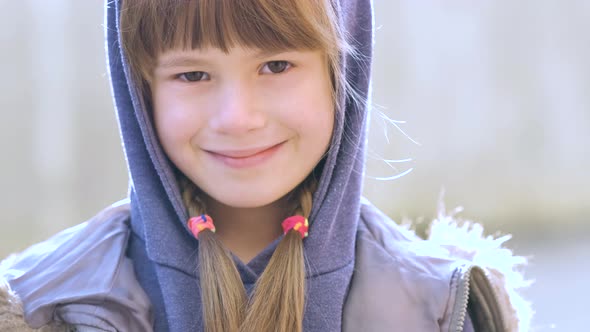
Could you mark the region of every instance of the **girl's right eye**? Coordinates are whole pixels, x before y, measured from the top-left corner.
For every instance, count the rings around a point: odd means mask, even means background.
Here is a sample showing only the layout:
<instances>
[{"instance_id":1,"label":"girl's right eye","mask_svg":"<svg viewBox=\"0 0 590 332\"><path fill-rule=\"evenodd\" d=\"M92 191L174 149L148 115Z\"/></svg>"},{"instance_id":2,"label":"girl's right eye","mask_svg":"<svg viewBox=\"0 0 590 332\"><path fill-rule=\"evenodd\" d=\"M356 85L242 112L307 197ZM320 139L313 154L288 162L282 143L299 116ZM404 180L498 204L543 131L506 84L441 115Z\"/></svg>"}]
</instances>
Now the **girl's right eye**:
<instances>
[{"instance_id":1,"label":"girl's right eye","mask_svg":"<svg viewBox=\"0 0 590 332\"><path fill-rule=\"evenodd\" d=\"M185 81L190 82L196 82L200 81L207 80L209 79L209 75L207 73L200 71L194 71L192 72L188 72L180 74L179 77Z\"/></svg>"}]
</instances>

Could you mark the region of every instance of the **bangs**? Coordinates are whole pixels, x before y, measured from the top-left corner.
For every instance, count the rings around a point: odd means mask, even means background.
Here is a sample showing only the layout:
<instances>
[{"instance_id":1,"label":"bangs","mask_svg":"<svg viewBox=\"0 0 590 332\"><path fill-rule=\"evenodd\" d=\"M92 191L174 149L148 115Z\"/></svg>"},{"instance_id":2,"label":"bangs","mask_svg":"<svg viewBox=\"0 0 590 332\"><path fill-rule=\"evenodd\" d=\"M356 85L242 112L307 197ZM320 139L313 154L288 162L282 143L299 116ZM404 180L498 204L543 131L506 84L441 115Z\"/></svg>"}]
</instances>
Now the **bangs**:
<instances>
[{"instance_id":1,"label":"bangs","mask_svg":"<svg viewBox=\"0 0 590 332\"><path fill-rule=\"evenodd\" d=\"M157 0L125 0L121 14L121 30L124 48L131 66L140 72L142 77L149 80L158 55L170 49L194 49L210 47L218 48L227 53L233 47L239 46L274 51L293 49L323 50L329 56L336 56L341 45L337 30L337 20L331 0Z\"/></svg>"}]
</instances>

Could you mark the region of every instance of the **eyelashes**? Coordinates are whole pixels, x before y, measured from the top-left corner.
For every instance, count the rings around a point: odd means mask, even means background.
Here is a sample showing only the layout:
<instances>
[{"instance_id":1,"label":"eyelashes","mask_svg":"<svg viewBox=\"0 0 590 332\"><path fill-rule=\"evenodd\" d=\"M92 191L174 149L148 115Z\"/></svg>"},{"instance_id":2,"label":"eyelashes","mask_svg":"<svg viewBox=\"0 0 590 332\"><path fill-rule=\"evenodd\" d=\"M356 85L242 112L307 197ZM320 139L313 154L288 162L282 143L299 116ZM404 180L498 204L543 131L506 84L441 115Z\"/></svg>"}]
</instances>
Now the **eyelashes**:
<instances>
[{"instance_id":1,"label":"eyelashes","mask_svg":"<svg viewBox=\"0 0 590 332\"><path fill-rule=\"evenodd\" d=\"M265 74L280 74L285 72L294 66L290 62L282 60L277 60L273 61L266 62L262 68L260 69L260 73ZM193 71L182 73L177 75L177 77L186 82L195 82L206 81L210 80L210 76L207 72L201 71Z\"/></svg>"},{"instance_id":2,"label":"eyelashes","mask_svg":"<svg viewBox=\"0 0 590 332\"><path fill-rule=\"evenodd\" d=\"M189 82L196 82L204 80L210 80L209 76L206 72L200 71L191 71L193 72L188 72L180 74L179 77L183 80Z\"/></svg>"},{"instance_id":3,"label":"eyelashes","mask_svg":"<svg viewBox=\"0 0 590 332\"><path fill-rule=\"evenodd\" d=\"M262 69L262 71L264 71L266 67L271 73L278 74L283 72L289 69L292 65L287 61L280 60L278 61L270 61L265 64Z\"/></svg>"}]
</instances>

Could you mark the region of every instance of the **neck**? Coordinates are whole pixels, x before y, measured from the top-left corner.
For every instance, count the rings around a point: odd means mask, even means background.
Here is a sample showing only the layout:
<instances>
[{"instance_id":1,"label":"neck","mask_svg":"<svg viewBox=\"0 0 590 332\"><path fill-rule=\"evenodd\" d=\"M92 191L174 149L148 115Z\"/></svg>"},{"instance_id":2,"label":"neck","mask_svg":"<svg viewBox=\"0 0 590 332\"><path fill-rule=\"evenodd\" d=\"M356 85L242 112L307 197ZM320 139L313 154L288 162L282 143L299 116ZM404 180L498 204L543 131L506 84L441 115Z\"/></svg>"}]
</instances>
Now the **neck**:
<instances>
[{"instance_id":1,"label":"neck","mask_svg":"<svg viewBox=\"0 0 590 332\"><path fill-rule=\"evenodd\" d=\"M282 234L281 222L288 216L285 213L288 201L284 198L265 206L253 208L238 208L225 205L210 198L206 201L207 207L207 212L212 218L215 224L216 230L216 234L226 248L239 258L242 262L247 263Z\"/></svg>"}]
</instances>

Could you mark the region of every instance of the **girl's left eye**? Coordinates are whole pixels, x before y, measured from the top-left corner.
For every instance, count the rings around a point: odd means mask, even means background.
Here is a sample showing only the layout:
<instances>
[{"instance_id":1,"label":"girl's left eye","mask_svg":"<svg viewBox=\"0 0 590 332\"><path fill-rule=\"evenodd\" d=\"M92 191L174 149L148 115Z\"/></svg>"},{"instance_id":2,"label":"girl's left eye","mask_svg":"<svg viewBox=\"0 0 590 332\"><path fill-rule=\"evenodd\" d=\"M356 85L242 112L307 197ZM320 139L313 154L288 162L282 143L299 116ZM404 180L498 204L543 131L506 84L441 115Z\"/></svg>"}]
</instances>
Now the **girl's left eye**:
<instances>
[{"instance_id":1,"label":"girl's left eye","mask_svg":"<svg viewBox=\"0 0 590 332\"><path fill-rule=\"evenodd\" d=\"M201 71L191 71L193 72L188 72L180 74L179 75L178 77L185 81L190 82L197 82L209 79L209 75L205 72Z\"/></svg>"},{"instance_id":2,"label":"girl's left eye","mask_svg":"<svg viewBox=\"0 0 590 332\"><path fill-rule=\"evenodd\" d=\"M278 74L283 72L290 68L292 66L289 62L280 60L281 61L273 61L267 62L264 66L262 70L263 73L269 73Z\"/></svg>"}]
</instances>

